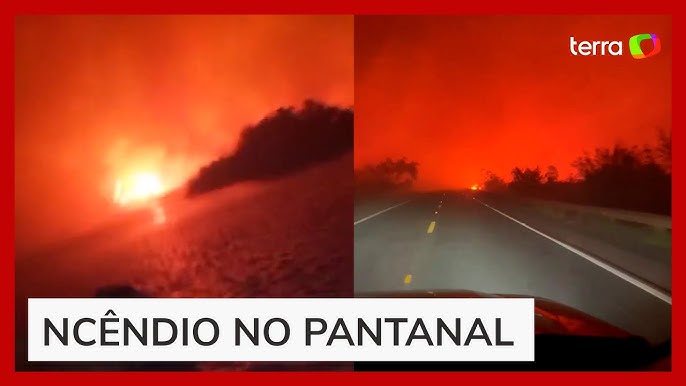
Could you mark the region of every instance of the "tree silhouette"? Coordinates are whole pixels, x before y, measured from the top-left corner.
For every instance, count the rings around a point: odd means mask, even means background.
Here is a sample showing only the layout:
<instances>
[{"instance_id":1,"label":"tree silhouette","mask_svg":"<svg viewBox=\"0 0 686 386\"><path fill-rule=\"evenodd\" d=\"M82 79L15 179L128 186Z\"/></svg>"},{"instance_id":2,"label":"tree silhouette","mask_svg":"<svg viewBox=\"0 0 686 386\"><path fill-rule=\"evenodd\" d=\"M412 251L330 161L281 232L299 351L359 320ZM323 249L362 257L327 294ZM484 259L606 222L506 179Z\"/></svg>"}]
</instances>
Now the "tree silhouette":
<instances>
[{"instance_id":1,"label":"tree silhouette","mask_svg":"<svg viewBox=\"0 0 686 386\"><path fill-rule=\"evenodd\" d=\"M512 171L512 180L509 185L510 188L519 193L534 194L538 191L543 180L543 176L539 167L532 169L529 168L523 169L516 167Z\"/></svg>"},{"instance_id":2,"label":"tree silhouette","mask_svg":"<svg viewBox=\"0 0 686 386\"><path fill-rule=\"evenodd\" d=\"M671 173L672 149L672 144L671 131L663 130L658 131L658 144L656 150L658 160L663 166L668 173Z\"/></svg>"},{"instance_id":3,"label":"tree silhouette","mask_svg":"<svg viewBox=\"0 0 686 386\"><path fill-rule=\"evenodd\" d=\"M280 108L264 118L255 125L246 127L241 133L236 149L232 154L219 158L201 169L188 185L188 195L194 195L222 187L240 181L274 178L301 169L310 165L332 159L352 150L353 142L353 125L354 117L352 109L346 109L335 106L329 106L313 100L306 100L300 109L289 107Z\"/></svg>"},{"instance_id":4,"label":"tree silhouette","mask_svg":"<svg viewBox=\"0 0 686 386\"><path fill-rule=\"evenodd\" d=\"M584 186L588 199L600 205L615 206L631 209L654 211L666 213L671 212L671 175L660 165L655 161L651 151L642 150L637 147L625 147L617 144L614 148L602 148L596 149L594 156L586 154L578 159L573 163L582 177Z\"/></svg>"},{"instance_id":5,"label":"tree silhouette","mask_svg":"<svg viewBox=\"0 0 686 386\"><path fill-rule=\"evenodd\" d=\"M545 174L545 179L546 183L553 183L557 182L559 178L559 174L558 170L554 165L549 165Z\"/></svg>"},{"instance_id":6,"label":"tree silhouette","mask_svg":"<svg viewBox=\"0 0 686 386\"><path fill-rule=\"evenodd\" d=\"M557 167L552 165L547 167L547 172L543 175L538 167L534 169L516 167L511 171L512 179L503 190L503 180L491 172L487 172L484 184L485 190L494 192L498 191L511 194L578 203L586 205L604 206L666 214L671 214L671 132L661 130L658 134L658 143L654 148L647 146L636 146L628 147L619 145L609 148L597 148L593 153L585 153L572 163L577 172L577 176L560 182Z\"/></svg>"},{"instance_id":7,"label":"tree silhouette","mask_svg":"<svg viewBox=\"0 0 686 386\"><path fill-rule=\"evenodd\" d=\"M507 189L507 185L503 179L494 173L490 171L486 171L486 178L483 184L484 190L491 192L503 192Z\"/></svg>"},{"instance_id":8,"label":"tree silhouette","mask_svg":"<svg viewBox=\"0 0 686 386\"><path fill-rule=\"evenodd\" d=\"M414 161L409 161L404 157L397 160L386 158L385 160L374 165L369 165L359 170L355 170L355 180L357 191L384 191L411 188L418 177L418 170L419 164Z\"/></svg>"}]
</instances>

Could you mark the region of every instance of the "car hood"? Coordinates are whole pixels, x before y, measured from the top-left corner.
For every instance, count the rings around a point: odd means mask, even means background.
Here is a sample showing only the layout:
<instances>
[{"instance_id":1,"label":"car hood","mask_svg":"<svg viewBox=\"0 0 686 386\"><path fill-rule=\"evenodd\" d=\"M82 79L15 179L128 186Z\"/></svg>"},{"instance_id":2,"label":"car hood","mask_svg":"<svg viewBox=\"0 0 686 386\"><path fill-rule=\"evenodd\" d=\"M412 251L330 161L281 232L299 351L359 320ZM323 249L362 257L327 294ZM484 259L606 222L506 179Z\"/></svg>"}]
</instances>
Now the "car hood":
<instances>
[{"instance_id":1,"label":"car hood","mask_svg":"<svg viewBox=\"0 0 686 386\"><path fill-rule=\"evenodd\" d=\"M503 294L493 294L464 290L433 290L431 291L373 292L369 293L356 294L356 297L379 298L534 298L535 306L535 326L536 334L548 334L594 336L625 338L633 335L617 327L569 306L544 298L521 295Z\"/></svg>"}]
</instances>

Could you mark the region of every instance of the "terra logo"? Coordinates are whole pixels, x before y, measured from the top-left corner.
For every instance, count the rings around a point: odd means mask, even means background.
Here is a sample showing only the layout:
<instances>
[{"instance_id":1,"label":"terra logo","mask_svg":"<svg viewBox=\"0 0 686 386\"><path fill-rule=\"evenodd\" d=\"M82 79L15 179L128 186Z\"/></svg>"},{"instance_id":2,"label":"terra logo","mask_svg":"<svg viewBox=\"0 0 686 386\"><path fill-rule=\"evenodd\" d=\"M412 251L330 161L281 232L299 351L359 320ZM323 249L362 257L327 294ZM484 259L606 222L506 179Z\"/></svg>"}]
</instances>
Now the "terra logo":
<instances>
[{"instance_id":1,"label":"terra logo","mask_svg":"<svg viewBox=\"0 0 686 386\"><path fill-rule=\"evenodd\" d=\"M661 43L659 37L655 34L641 34L633 36L629 39L629 47L631 55L636 59L641 59L653 56L660 52L661 48ZM651 51L645 53L642 51L640 43L644 40L648 39L652 39L653 46Z\"/></svg>"},{"instance_id":2,"label":"terra logo","mask_svg":"<svg viewBox=\"0 0 686 386\"><path fill-rule=\"evenodd\" d=\"M579 55L584 56L594 56L598 55L603 56L607 54L614 56L619 56L623 55L623 41L578 41L572 36L570 39L570 52L575 56ZM644 59L655 55L661 51L661 43L659 37L655 34L650 34L646 33L633 36L629 39L629 50L632 56L636 59ZM641 47L641 41L652 39L652 50L645 52Z\"/></svg>"}]
</instances>

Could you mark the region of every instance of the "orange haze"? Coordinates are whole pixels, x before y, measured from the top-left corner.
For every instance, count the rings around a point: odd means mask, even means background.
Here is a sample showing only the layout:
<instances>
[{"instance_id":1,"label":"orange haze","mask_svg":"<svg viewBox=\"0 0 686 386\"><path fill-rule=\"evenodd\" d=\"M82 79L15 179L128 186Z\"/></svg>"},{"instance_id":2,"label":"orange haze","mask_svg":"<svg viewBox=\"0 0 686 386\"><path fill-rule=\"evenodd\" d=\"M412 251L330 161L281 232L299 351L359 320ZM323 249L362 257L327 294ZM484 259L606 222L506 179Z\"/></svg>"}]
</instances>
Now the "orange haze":
<instances>
[{"instance_id":1,"label":"orange haze","mask_svg":"<svg viewBox=\"0 0 686 386\"><path fill-rule=\"evenodd\" d=\"M571 162L584 151L621 141L627 145L655 144L658 128L671 129L671 18L663 16L616 17L612 16L425 16L401 16L397 17L355 17L355 73L356 107L355 163L357 167L389 157L405 156L420 163L418 188L467 188L482 181L485 169L507 178L513 166L531 167L557 165L562 179L572 173ZM570 35L577 40L623 40L623 56L572 56L569 49ZM655 33L661 38L662 51L654 57L636 61L628 52L628 37L642 33Z\"/></svg>"},{"instance_id":2,"label":"orange haze","mask_svg":"<svg viewBox=\"0 0 686 386\"><path fill-rule=\"evenodd\" d=\"M353 18L348 16L305 17L295 16L25 16L16 19L16 239L19 247L51 240L85 229L103 219L114 209L112 199L117 179L126 179L137 173L153 173L167 191L182 183L204 163L232 149L243 126L257 121L265 114L281 106L301 103L306 97L344 105L353 105Z\"/></svg>"}]
</instances>

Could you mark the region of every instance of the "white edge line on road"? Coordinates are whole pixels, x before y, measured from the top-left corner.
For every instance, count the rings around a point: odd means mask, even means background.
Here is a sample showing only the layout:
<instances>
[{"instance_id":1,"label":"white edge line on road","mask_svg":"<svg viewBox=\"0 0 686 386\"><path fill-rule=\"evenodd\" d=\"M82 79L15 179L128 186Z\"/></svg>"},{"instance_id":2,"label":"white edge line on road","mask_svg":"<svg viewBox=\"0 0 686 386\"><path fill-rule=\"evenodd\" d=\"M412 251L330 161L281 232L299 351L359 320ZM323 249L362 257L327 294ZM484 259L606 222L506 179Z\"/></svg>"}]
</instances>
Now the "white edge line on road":
<instances>
[{"instance_id":1,"label":"white edge line on road","mask_svg":"<svg viewBox=\"0 0 686 386\"><path fill-rule=\"evenodd\" d=\"M354 225L358 225L358 224L368 220L381 214L390 210L408 203L410 200L403 202L380 211L363 218L354 222Z\"/></svg>"},{"instance_id":2,"label":"white edge line on road","mask_svg":"<svg viewBox=\"0 0 686 386\"><path fill-rule=\"evenodd\" d=\"M552 237L504 213L479 200L478 201L483 205L490 209L547 239L572 252L609 272L646 292L667 303L671 306L672 300L671 296L620 270L582 251Z\"/></svg>"}]
</instances>

